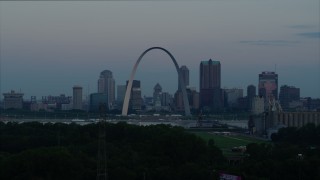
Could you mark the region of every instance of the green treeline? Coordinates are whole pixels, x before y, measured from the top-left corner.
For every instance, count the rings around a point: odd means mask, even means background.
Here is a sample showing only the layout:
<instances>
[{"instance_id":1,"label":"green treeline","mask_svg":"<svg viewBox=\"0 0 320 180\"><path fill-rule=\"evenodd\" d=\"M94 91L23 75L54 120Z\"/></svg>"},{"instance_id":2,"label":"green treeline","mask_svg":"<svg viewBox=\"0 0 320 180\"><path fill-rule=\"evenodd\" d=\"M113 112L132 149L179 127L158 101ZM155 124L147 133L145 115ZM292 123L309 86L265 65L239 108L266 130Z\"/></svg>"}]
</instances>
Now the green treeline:
<instances>
[{"instance_id":1,"label":"green treeline","mask_svg":"<svg viewBox=\"0 0 320 180\"><path fill-rule=\"evenodd\" d=\"M299 129L295 128L285 128L280 130L278 134L272 135L273 143L259 144L249 144L242 160L236 163L229 163L228 158L223 156L221 150L214 145L214 140L205 141L194 134L186 132L183 128L164 125L158 125L142 127L121 122L117 124L105 124L105 135L107 170L109 180L144 180L186 180L217 179L218 172L222 171L232 174L242 175L246 179L320 179L320 126L315 126L311 124ZM57 180L72 179L95 179L97 174L97 162L99 142L99 124L92 124L82 126L75 124L50 123L44 124L36 122L18 124L10 122L6 124L0 122L0 179L8 180L13 179Z\"/></svg>"},{"instance_id":2,"label":"green treeline","mask_svg":"<svg viewBox=\"0 0 320 180\"><path fill-rule=\"evenodd\" d=\"M130 180L139 179L151 179L155 180L172 179L212 179L214 175L211 170L222 165L226 162L220 150L212 144L208 145L200 138L191 133L187 133L183 128L160 125L143 127L121 123L116 124L105 124L108 179ZM73 124L68 125L59 123L53 124L44 124L33 122L20 124L14 123L0 124L1 139L0 158L0 179L95 179L96 175L99 137L99 127L96 123L84 126Z\"/></svg>"},{"instance_id":3,"label":"green treeline","mask_svg":"<svg viewBox=\"0 0 320 180\"><path fill-rule=\"evenodd\" d=\"M316 180L320 179L320 126L316 126L313 124L309 124L301 128L289 127L280 129L278 133L272 135L273 144L249 144L247 147L247 156L241 166L233 168L236 171L245 173L247 179L279 179L302 180L308 179L309 180Z\"/></svg>"}]
</instances>

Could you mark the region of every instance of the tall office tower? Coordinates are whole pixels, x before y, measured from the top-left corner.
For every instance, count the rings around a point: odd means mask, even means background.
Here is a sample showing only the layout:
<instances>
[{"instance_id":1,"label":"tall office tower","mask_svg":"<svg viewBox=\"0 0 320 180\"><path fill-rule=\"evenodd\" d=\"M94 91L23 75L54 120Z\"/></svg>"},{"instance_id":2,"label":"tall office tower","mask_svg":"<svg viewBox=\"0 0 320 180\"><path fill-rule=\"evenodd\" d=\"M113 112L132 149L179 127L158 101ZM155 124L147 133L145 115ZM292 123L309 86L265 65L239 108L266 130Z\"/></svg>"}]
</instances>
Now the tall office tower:
<instances>
[{"instance_id":1,"label":"tall office tower","mask_svg":"<svg viewBox=\"0 0 320 180\"><path fill-rule=\"evenodd\" d=\"M113 103L115 100L115 81L113 77L112 72L108 70L105 70L101 72L100 75L98 82L98 93L103 93L107 94L108 100L108 107L110 108Z\"/></svg>"},{"instance_id":2,"label":"tall office tower","mask_svg":"<svg viewBox=\"0 0 320 180\"><path fill-rule=\"evenodd\" d=\"M278 99L278 74L277 74L274 72L261 72L263 73L259 74L259 87L258 85L259 91L259 96L263 96L264 97L266 101L273 99Z\"/></svg>"},{"instance_id":3,"label":"tall office tower","mask_svg":"<svg viewBox=\"0 0 320 180\"><path fill-rule=\"evenodd\" d=\"M284 110L288 110L290 107L290 103L292 103L294 101L299 101L300 99L300 89L293 86L290 86L284 85L280 87L280 91L279 96L280 103L282 107Z\"/></svg>"},{"instance_id":4,"label":"tall office tower","mask_svg":"<svg viewBox=\"0 0 320 180\"><path fill-rule=\"evenodd\" d=\"M136 111L141 111L142 102L141 91L140 81L138 80L133 80L132 84L131 93L130 97L129 108ZM128 82L127 80L126 86L128 86Z\"/></svg>"},{"instance_id":5,"label":"tall office tower","mask_svg":"<svg viewBox=\"0 0 320 180\"><path fill-rule=\"evenodd\" d=\"M199 96L200 96L199 92L195 91L197 90L192 90L192 100L193 98L192 107L193 109L198 110L199 108L199 104L200 106L199 101Z\"/></svg>"},{"instance_id":6,"label":"tall office tower","mask_svg":"<svg viewBox=\"0 0 320 180\"><path fill-rule=\"evenodd\" d=\"M219 109L223 107L223 94L221 88L221 66L220 61L212 61L211 59L208 61L202 61L200 64L200 107L203 108L205 107L210 109L215 110Z\"/></svg>"},{"instance_id":7,"label":"tall office tower","mask_svg":"<svg viewBox=\"0 0 320 180\"><path fill-rule=\"evenodd\" d=\"M73 109L83 110L82 109L82 87L80 86L74 86L73 89Z\"/></svg>"},{"instance_id":8,"label":"tall office tower","mask_svg":"<svg viewBox=\"0 0 320 180\"><path fill-rule=\"evenodd\" d=\"M252 105L252 101L253 99L256 95L256 87L253 85L249 85L247 88L247 95L248 109L251 109Z\"/></svg>"},{"instance_id":9,"label":"tall office tower","mask_svg":"<svg viewBox=\"0 0 320 180\"><path fill-rule=\"evenodd\" d=\"M153 105L156 106L161 106L161 98L162 88L158 82L154 87L153 98Z\"/></svg>"},{"instance_id":10,"label":"tall office tower","mask_svg":"<svg viewBox=\"0 0 320 180\"><path fill-rule=\"evenodd\" d=\"M174 94L175 110L176 111L184 111L184 103L183 98L182 91L179 91L179 90Z\"/></svg>"},{"instance_id":11,"label":"tall office tower","mask_svg":"<svg viewBox=\"0 0 320 180\"><path fill-rule=\"evenodd\" d=\"M126 85L118 85L117 88L117 100L121 105L123 103L126 91Z\"/></svg>"},{"instance_id":12,"label":"tall office tower","mask_svg":"<svg viewBox=\"0 0 320 180\"><path fill-rule=\"evenodd\" d=\"M182 79L186 87L190 86L189 85L189 69L184 65L185 66L181 66L179 69L179 72ZM178 90L182 90L180 88L180 82L178 82Z\"/></svg>"}]
</instances>

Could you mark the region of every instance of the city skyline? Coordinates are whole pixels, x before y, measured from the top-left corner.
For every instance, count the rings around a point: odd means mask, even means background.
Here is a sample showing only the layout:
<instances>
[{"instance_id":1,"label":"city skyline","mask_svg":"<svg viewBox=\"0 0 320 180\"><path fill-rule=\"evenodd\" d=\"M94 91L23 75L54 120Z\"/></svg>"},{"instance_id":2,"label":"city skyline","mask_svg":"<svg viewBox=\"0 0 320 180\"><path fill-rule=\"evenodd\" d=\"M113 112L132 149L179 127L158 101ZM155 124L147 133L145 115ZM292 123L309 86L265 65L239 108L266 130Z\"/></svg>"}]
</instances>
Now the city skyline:
<instances>
[{"instance_id":1,"label":"city skyline","mask_svg":"<svg viewBox=\"0 0 320 180\"><path fill-rule=\"evenodd\" d=\"M199 62L211 59L220 61L222 65L221 72L221 88L231 88L235 87L245 89L248 85L252 84L258 87L258 74L264 71L276 71L279 76L278 88L284 84L300 88L301 97L320 98L320 82L319 37L319 1L271 1L267 2L243 0L239 2L121 2L0 2L1 64L1 93L21 90L26 100L31 96L37 96L57 95L64 93L68 95L72 95L72 86L76 84L82 86L84 96L97 91L97 78L100 72L106 69L112 71L115 82L115 86L124 84L129 79L131 68L140 54L149 47L160 46L169 50L177 60L180 66L186 65L190 72L190 86L199 89ZM172 94L177 90L177 76L174 68L165 53L158 51L153 51L144 57L135 78L141 81L142 95L152 96L153 86L158 83L162 86L163 90Z\"/></svg>"}]
</instances>

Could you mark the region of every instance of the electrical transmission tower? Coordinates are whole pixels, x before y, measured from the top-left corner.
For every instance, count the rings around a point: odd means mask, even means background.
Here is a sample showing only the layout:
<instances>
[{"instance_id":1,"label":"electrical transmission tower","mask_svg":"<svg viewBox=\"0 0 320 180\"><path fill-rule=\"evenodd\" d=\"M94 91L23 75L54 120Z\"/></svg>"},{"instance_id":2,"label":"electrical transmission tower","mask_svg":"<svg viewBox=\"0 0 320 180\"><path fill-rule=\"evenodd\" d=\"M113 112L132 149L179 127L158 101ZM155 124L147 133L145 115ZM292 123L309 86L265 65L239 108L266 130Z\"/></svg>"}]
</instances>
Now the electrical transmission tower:
<instances>
[{"instance_id":1,"label":"electrical transmission tower","mask_svg":"<svg viewBox=\"0 0 320 180\"><path fill-rule=\"evenodd\" d=\"M100 114L100 118L98 123L99 133L98 150L97 169L97 173L96 180L107 180L107 166L106 147L106 104L100 104L99 107Z\"/></svg>"}]
</instances>

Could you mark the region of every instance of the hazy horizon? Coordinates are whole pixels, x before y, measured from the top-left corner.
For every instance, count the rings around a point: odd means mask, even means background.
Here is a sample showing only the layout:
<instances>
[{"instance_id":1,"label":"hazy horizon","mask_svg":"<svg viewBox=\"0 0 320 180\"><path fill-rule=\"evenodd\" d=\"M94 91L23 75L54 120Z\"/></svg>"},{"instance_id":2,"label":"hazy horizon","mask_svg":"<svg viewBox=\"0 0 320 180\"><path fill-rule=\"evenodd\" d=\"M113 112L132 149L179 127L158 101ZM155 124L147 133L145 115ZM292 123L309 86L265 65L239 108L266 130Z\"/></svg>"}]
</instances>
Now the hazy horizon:
<instances>
[{"instance_id":1,"label":"hazy horizon","mask_svg":"<svg viewBox=\"0 0 320 180\"><path fill-rule=\"evenodd\" d=\"M97 92L97 82L101 71L108 69L112 72L117 85L123 85L129 77L134 64L143 51L154 46L160 46L170 51L181 66L186 65L190 71L190 86L199 89L199 67L200 61L211 59L221 61L221 83L223 88L243 88L246 95L246 87L251 84L258 86L258 74L264 71L276 71L279 76L279 92L281 84L300 87L301 97L320 98L320 23L319 0L304 1L300 0L265 1L247 0L239 1L207 1L197 2L183 1L175 2L123 1L119 2L111 1L74 1L62 2L56 1L30 2L26 1L16 2L0 2L0 84L1 98L3 93L13 90L25 93L24 100L36 95L39 100L43 96L65 94L71 96L73 85L82 85L85 95L89 86L89 93ZM135 79L141 80L142 95L151 96L154 87L158 82L162 87L163 91L173 94L177 89L177 74L169 56L159 50L149 51L142 60L138 69Z\"/></svg>"}]
</instances>

